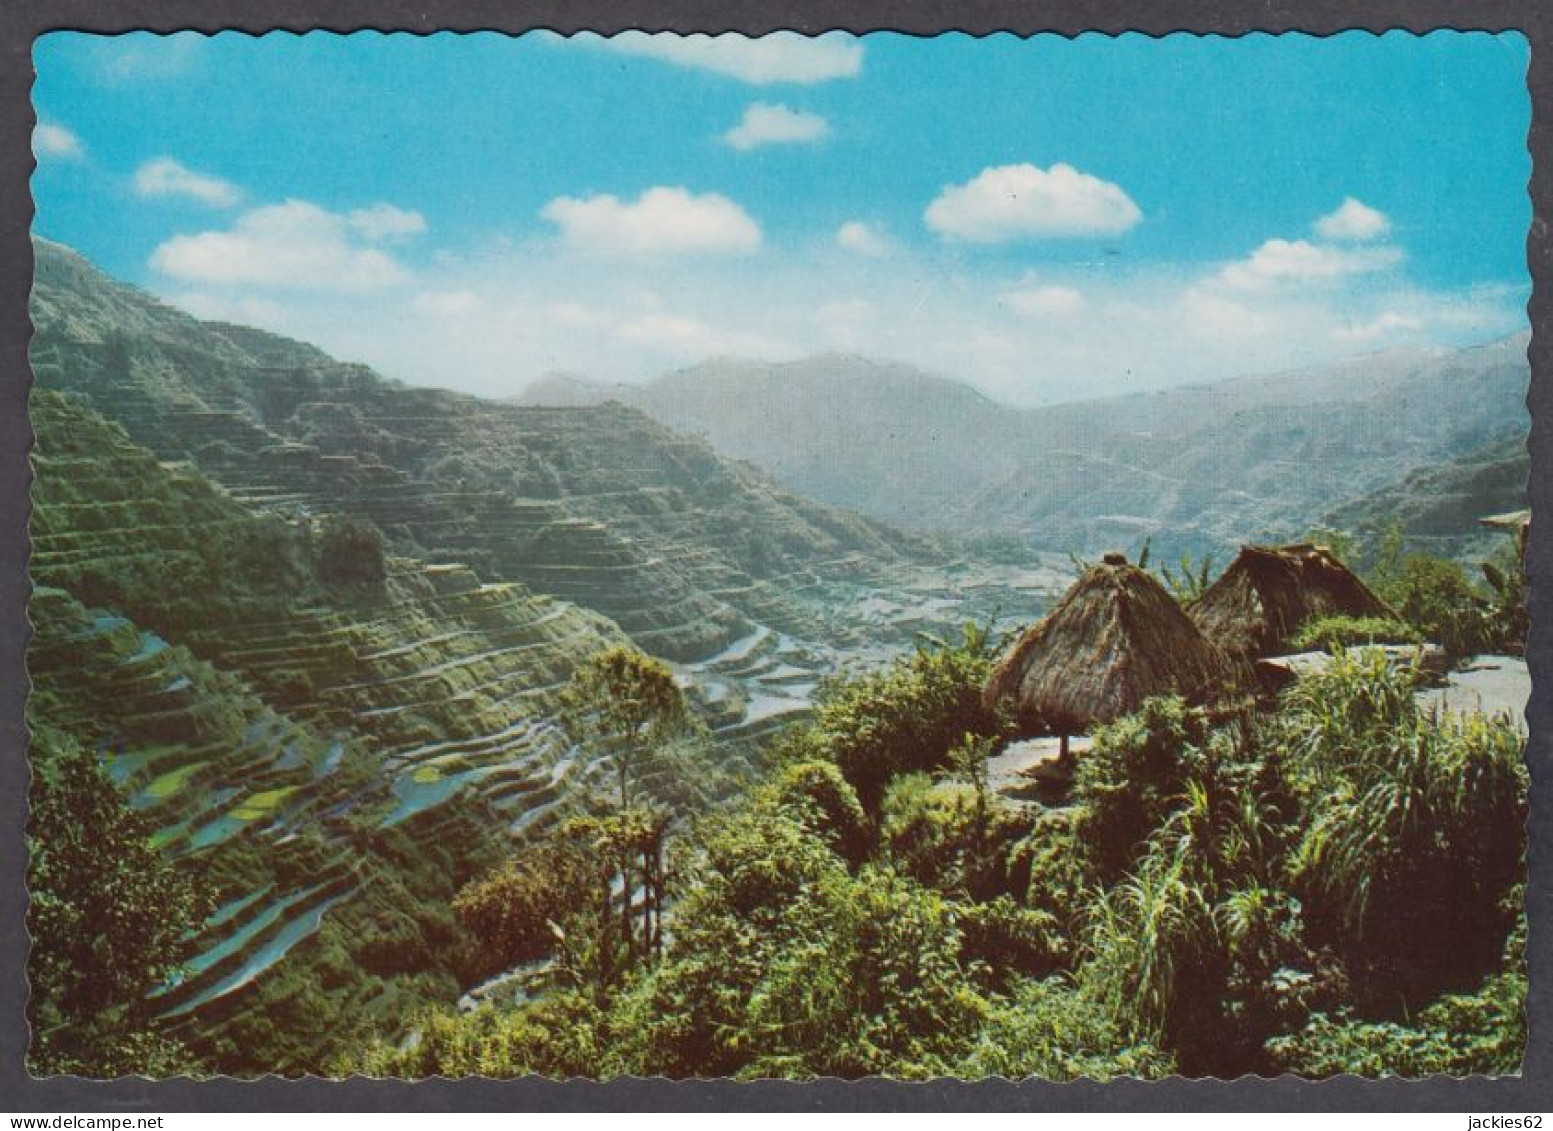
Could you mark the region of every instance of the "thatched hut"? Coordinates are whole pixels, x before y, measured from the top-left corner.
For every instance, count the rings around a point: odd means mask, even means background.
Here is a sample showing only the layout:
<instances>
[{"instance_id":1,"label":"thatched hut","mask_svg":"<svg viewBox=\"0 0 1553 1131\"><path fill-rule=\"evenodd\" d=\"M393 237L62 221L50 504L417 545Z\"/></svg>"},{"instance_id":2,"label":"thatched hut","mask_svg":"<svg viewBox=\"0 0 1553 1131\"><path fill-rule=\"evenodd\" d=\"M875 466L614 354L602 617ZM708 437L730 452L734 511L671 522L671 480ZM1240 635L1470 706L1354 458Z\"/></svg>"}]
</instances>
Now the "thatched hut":
<instances>
[{"instance_id":1,"label":"thatched hut","mask_svg":"<svg viewBox=\"0 0 1553 1131\"><path fill-rule=\"evenodd\" d=\"M1191 702L1206 702L1229 678L1231 670L1226 658L1204 638L1176 601L1156 579L1118 554L1107 554L1103 563L1086 571L1045 619L1032 626L993 670L984 694L989 705L1012 696L1020 724L1028 730L1059 733L1065 755L1068 737L1135 711L1151 696L1177 693Z\"/></svg>"},{"instance_id":2,"label":"thatched hut","mask_svg":"<svg viewBox=\"0 0 1553 1131\"><path fill-rule=\"evenodd\" d=\"M1487 527L1511 533L1515 538L1515 543L1521 566L1524 571L1526 561L1531 519L1531 512L1528 508L1515 511L1486 517L1479 519L1480 524Z\"/></svg>"},{"instance_id":3,"label":"thatched hut","mask_svg":"<svg viewBox=\"0 0 1553 1131\"><path fill-rule=\"evenodd\" d=\"M1396 614L1327 548L1306 543L1275 547L1244 545L1231 566L1186 611L1204 635L1234 660L1250 661L1285 652L1296 633L1311 619L1332 616L1396 618Z\"/></svg>"}]
</instances>

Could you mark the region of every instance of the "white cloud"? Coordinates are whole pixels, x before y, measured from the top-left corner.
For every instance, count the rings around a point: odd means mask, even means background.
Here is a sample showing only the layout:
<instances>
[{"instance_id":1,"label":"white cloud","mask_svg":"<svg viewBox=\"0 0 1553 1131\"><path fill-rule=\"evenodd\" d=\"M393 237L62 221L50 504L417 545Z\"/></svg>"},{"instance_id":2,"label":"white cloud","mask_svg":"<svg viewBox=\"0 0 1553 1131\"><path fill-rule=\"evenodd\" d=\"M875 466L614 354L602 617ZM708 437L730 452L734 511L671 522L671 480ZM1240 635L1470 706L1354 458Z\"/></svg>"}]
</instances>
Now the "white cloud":
<instances>
[{"instance_id":1,"label":"white cloud","mask_svg":"<svg viewBox=\"0 0 1553 1131\"><path fill-rule=\"evenodd\" d=\"M671 351L676 356L703 358L713 356L765 357L787 350L781 344L759 335L725 330L714 327L693 316L656 313L625 320L614 331L622 341Z\"/></svg>"},{"instance_id":2,"label":"white cloud","mask_svg":"<svg viewBox=\"0 0 1553 1131\"><path fill-rule=\"evenodd\" d=\"M883 231L876 227L861 221L848 221L840 226L836 233L836 242L844 249L864 256L875 257L883 256L892 250L894 244Z\"/></svg>"},{"instance_id":3,"label":"white cloud","mask_svg":"<svg viewBox=\"0 0 1553 1131\"><path fill-rule=\"evenodd\" d=\"M54 158L66 160L79 160L85 157L85 149L78 136L66 127L52 123L40 123L35 126L32 137L33 152L39 158Z\"/></svg>"},{"instance_id":4,"label":"white cloud","mask_svg":"<svg viewBox=\"0 0 1553 1131\"><path fill-rule=\"evenodd\" d=\"M1420 318L1391 311L1387 311L1370 320L1345 324L1334 328L1331 333L1333 340L1340 342L1371 342L1391 337L1397 334L1423 330L1424 324Z\"/></svg>"},{"instance_id":5,"label":"white cloud","mask_svg":"<svg viewBox=\"0 0 1553 1131\"><path fill-rule=\"evenodd\" d=\"M1083 294L1074 288L1058 285L1044 285L1035 287L1005 292L999 300L1011 309L1021 314L1038 317L1057 317L1078 314L1085 306Z\"/></svg>"},{"instance_id":6,"label":"white cloud","mask_svg":"<svg viewBox=\"0 0 1553 1131\"><path fill-rule=\"evenodd\" d=\"M1303 240L1275 239L1265 241L1245 259L1228 265L1219 273L1219 280L1232 288L1244 290L1264 288L1282 283L1302 283L1331 281L1342 277L1378 271L1395 266L1404 259L1402 249L1392 246L1348 249L1316 244Z\"/></svg>"},{"instance_id":7,"label":"white cloud","mask_svg":"<svg viewBox=\"0 0 1553 1131\"><path fill-rule=\"evenodd\" d=\"M733 33L710 36L701 33L685 36L669 33L626 31L602 41L608 49L728 76L753 85L781 83L812 84L859 75L865 48L853 37L838 32L811 38L789 31L780 31L756 38Z\"/></svg>"},{"instance_id":8,"label":"white cloud","mask_svg":"<svg viewBox=\"0 0 1553 1131\"><path fill-rule=\"evenodd\" d=\"M418 311L445 318L466 318L483 314L489 310L489 304L482 296L468 289L423 291L415 295L412 301L414 308Z\"/></svg>"},{"instance_id":9,"label":"white cloud","mask_svg":"<svg viewBox=\"0 0 1553 1131\"><path fill-rule=\"evenodd\" d=\"M829 130L828 122L821 116L811 113L793 110L784 105L759 102L748 105L739 124L722 135L725 142L737 150L745 151L767 145L802 143L817 141L826 136Z\"/></svg>"},{"instance_id":10,"label":"white cloud","mask_svg":"<svg viewBox=\"0 0 1553 1131\"><path fill-rule=\"evenodd\" d=\"M539 215L557 225L564 243L576 249L599 255L705 254L720 255L754 251L762 244L760 226L737 204L718 193L695 194L679 187L654 187L629 203L607 193L584 198L559 197L546 204Z\"/></svg>"},{"instance_id":11,"label":"white cloud","mask_svg":"<svg viewBox=\"0 0 1553 1131\"><path fill-rule=\"evenodd\" d=\"M1121 187L1059 163L1046 170L1029 164L989 167L966 184L946 186L924 213L926 226L943 236L981 243L995 243L1018 239L1118 235L1131 229L1142 217L1141 211Z\"/></svg>"},{"instance_id":12,"label":"white cloud","mask_svg":"<svg viewBox=\"0 0 1553 1131\"><path fill-rule=\"evenodd\" d=\"M1465 345L1513 332L1525 326L1525 286L1425 292L1409 284L1404 270L1335 271L1323 256L1334 248L1317 243L1316 283L1299 251L1293 274L1275 251L1257 259L1260 285L1228 286L1222 264L1162 264L1118 270L1114 263L1042 264L1038 273L958 265L937 251L898 244L887 259L846 253L826 240L771 247L758 257L712 256L673 259L556 254L558 241L495 238L441 256L426 248L411 286L288 295L277 287L157 278L170 290L198 292L186 305L316 342L338 357L368 361L395 378L508 396L548 370L579 372L604 382L634 383L719 354L778 361L838 349L887 361L896 359L971 382L998 399L1021 405L1111 395L1259 372L1283 371L1394 347ZM334 222L356 250L381 251L340 216ZM1399 250L1363 245L1334 249L1397 258ZM1239 265L1246 271L1261 247L1249 243Z\"/></svg>"},{"instance_id":13,"label":"white cloud","mask_svg":"<svg viewBox=\"0 0 1553 1131\"><path fill-rule=\"evenodd\" d=\"M368 239L373 241L403 239L426 233L427 225L423 216L417 211L401 209L386 203L379 203L366 208L351 211L346 218L351 227Z\"/></svg>"},{"instance_id":14,"label":"white cloud","mask_svg":"<svg viewBox=\"0 0 1553 1131\"><path fill-rule=\"evenodd\" d=\"M290 200L282 204L262 206L243 213L230 230L175 236L156 248L149 263L156 272L184 281L233 286L254 285L286 289L360 291L394 286L409 281L411 273L384 251L355 244L347 218L305 201Z\"/></svg>"},{"instance_id":15,"label":"white cloud","mask_svg":"<svg viewBox=\"0 0 1553 1131\"><path fill-rule=\"evenodd\" d=\"M111 85L164 81L182 77L195 67L204 48L207 37L199 32L187 31L167 34L136 32L118 35L86 37L88 57L99 80Z\"/></svg>"},{"instance_id":16,"label":"white cloud","mask_svg":"<svg viewBox=\"0 0 1553 1131\"><path fill-rule=\"evenodd\" d=\"M209 205L220 207L230 207L241 201L242 193L235 185L216 177L194 172L172 158L161 157L146 162L137 170L134 181L136 192L143 197L177 196L188 197Z\"/></svg>"},{"instance_id":17,"label":"white cloud","mask_svg":"<svg viewBox=\"0 0 1553 1131\"><path fill-rule=\"evenodd\" d=\"M1347 197L1336 210L1318 219L1313 226L1318 236L1329 241L1369 241L1389 235L1391 227L1390 220L1385 214L1364 204L1353 197Z\"/></svg>"},{"instance_id":18,"label":"white cloud","mask_svg":"<svg viewBox=\"0 0 1553 1131\"><path fill-rule=\"evenodd\" d=\"M1183 325L1210 338L1216 343L1272 335L1276 325L1265 312L1236 299L1227 297L1210 287L1188 286L1179 298L1178 309Z\"/></svg>"}]
</instances>

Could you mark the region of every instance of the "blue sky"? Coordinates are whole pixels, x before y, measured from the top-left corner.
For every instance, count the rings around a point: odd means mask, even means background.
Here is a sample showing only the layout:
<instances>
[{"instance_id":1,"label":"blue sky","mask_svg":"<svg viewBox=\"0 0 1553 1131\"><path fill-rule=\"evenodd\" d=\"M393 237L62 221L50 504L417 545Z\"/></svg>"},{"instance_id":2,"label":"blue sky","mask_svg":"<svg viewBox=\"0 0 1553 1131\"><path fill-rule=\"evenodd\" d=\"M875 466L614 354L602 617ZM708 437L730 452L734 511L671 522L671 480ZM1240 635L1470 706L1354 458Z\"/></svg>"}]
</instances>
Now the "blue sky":
<instances>
[{"instance_id":1,"label":"blue sky","mask_svg":"<svg viewBox=\"0 0 1553 1131\"><path fill-rule=\"evenodd\" d=\"M1387 348L1456 346L1511 333L1526 324L1527 47L1521 37L1458 33L1217 38L1009 37L628 37L333 35L101 37L56 32L36 44L35 229L188 310L287 331L398 377L503 396L556 368L630 382L719 353L780 359L834 349L911 362L960 377L1012 402L1036 403L1286 368Z\"/></svg>"}]
</instances>

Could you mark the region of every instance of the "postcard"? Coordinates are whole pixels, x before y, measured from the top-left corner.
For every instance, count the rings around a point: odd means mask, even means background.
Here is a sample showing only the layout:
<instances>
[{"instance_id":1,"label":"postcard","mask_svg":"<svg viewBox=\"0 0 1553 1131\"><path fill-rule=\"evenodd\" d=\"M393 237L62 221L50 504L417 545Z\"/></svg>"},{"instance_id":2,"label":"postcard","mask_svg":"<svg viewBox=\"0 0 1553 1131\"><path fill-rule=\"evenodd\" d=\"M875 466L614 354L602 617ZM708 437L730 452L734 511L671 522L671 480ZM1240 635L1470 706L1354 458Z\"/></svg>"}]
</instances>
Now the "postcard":
<instances>
[{"instance_id":1,"label":"postcard","mask_svg":"<svg viewBox=\"0 0 1553 1131\"><path fill-rule=\"evenodd\" d=\"M28 1070L36 1077L1038 1078L1515 1076L1526 1052L1527 708L1529 41L1517 31L1252 36L559 33L45 34L35 42L31 392Z\"/></svg>"}]
</instances>

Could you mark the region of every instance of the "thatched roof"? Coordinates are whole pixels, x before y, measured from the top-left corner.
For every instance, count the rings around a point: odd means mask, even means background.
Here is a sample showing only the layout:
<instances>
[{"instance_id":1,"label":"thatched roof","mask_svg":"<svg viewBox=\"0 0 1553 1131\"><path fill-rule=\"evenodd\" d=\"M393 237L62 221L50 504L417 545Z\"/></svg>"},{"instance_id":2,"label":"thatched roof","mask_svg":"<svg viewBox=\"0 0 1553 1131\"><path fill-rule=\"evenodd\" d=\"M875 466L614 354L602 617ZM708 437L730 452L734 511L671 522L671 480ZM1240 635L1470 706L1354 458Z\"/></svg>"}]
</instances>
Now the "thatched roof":
<instances>
[{"instance_id":1,"label":"thatched roof","mask_svg":"<svg viewBox=\"0 0 1553 1131\"><path fill-rule=\"evenodd\" d=\"M1278 547L1244 546L1228 570L1186 610L1206 637L1234 659L1250 660L1283 653L1299 629L1312 618L1337 615L1396 618L1396 614L1326 548L1305 543Z\"/></svg>"},{"instance_id":2,"label":"thatched roof","mask_svg":"<svg viewBox=\"0 0 1553 1131\"><path fill-rule=\"evenodd\" d=\"M1520 531L1529 527L1531 519L1531 512L1528 508L1516 511L1480 518L1479 523L1485 526L1514 531Z\"/></svg>"},{"instance_id":3,"label":"thatched roof","mask_svg":"<svg viewBox=\"0 0 1553 1131\"><path fill-rule=\"evenodd\" d=\"M1204 702L1230 674L1229 662L1201 634L1167 590L1147 572L1129 564L1119 555L1108 555L1103 564L1087 569L1049 615L1029 629L994 669L984 693L989 704L1014 696L1019 720L1027 728L1047 728L1058 733L1079 733L1137 710L1147 697L1176 693L1193 702Z\"/></svg>"}]
</instances>

